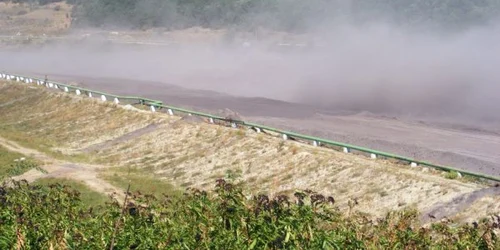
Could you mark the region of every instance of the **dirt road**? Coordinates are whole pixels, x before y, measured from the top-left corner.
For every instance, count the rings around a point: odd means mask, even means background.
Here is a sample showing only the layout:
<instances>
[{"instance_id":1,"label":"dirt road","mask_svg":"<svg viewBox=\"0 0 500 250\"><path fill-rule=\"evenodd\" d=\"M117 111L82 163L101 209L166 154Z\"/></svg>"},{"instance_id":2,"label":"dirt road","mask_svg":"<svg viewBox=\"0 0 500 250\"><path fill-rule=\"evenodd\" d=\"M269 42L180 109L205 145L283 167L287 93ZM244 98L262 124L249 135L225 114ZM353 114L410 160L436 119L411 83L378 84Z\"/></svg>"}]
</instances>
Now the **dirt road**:
<instances>
[{"instance_id":1,"label":"dirt road","mask_svg":"<svg viewBox=\"0 0 500 250\"><path fill-rule=\"evenodd\" d=\"M112 195L119 201L123 201L125 198L124 191L116 187L98 177L98 170L101 169L108 168L106 166L85 164L66 162L52 158L41 152L31 149L22 146L13 141L10 141L0 137L0 145L13 152L17 152L32 157L43 164L40 166L48 173L43 173L35 169L30 170L21 175L13 177L14 180L27 180L28 182L32 182L40 178L68 178L83 182L93 190L108 195Z\"/></svg>"},{"instance_id":2,"label":"dirt road","mask_svg":"<svg viewBox=\"0 0 500 250\"><path fill-rule=\"evenodd\" d=\"M168 104L212 113L224 108L229 108L242 114L246 120L334 140L398 154L435 163L496 176L500 176L500 134L494 129L484 129L478 126L469 126L433 120L414 119L398 117L388 117L369 113L339 112L334 112L314 106L262 98L241 97L209 91L188 89L165 83L133 80L105 78L95 78L73 75L62 75L50 74L51 79L64 82L76 81L89 88L117 94L137 95L161 100Z\"/></svg>"}]
</instances>

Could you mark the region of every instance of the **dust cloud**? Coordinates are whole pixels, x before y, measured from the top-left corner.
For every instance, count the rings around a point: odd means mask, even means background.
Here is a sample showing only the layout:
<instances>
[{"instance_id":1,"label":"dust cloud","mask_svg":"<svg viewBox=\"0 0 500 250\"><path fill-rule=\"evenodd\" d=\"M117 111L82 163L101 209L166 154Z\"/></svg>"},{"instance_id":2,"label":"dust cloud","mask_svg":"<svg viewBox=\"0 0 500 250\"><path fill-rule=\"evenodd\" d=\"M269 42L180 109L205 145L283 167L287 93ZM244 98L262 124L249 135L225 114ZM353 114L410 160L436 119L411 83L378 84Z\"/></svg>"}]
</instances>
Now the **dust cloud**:
<instances>
[{"instance_id":1,"label":"dust cloud","mask_svg":"<svg viewBox=\"0 0 500 250\"><path fill-rule=\"evenodd\" d=\"M250 41L250 46L245 47L240 44L219 44L212 46L190 45L179 45L170 47L121 45L102 43L81 43L73 45L52 45L39 48L0 51L0 70L9 72L53 74L134 79L140 84L142 80L162 82L188 88L210 90L246 97L255 96L309 104L326 108L333 111L337 110L411 116L447 117L475 121L500 121L500 113L496 111L500 104L500 27L494 26L470 29L461 33L442 35L405 30L385 22L363 26L339 25L317 29L310 36L318 39L317 46L298 47L294 46L282 47L265 46L256 41Z\"/></svg>"}]
</instances>

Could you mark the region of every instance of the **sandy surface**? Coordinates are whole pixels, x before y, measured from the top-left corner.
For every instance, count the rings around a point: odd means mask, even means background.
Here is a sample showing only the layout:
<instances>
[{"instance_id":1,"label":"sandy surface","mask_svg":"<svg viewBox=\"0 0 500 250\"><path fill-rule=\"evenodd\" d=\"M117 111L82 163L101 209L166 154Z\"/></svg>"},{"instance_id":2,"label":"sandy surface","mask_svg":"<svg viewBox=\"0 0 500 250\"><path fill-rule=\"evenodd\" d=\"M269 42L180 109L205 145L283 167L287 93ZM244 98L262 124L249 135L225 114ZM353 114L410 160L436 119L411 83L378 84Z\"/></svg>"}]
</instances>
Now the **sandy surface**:
<instances>
[{"instance_id":1,"label":"sandy surface","mask_svg":"<svg viewBox=\"0 0 500 250\"><path fill-rule=\"evenodd\" d=\"M52 74L50 79L60 81L77 81L90 88L117 94L137 95L162 100L166 104L189 108L202 111L215 112L220 109L229 108L243 115L247 120L320 137L371 148L431 162L491 175L500 176L500 135L493 127L486 129L478 127L449 123L443 121L414 119L399 117L389 117L367 113L334 112L319 107L264 98L257 98L241 97L209 91L188 89L166 83L106 78L95 78L73 75L56 75Z\"/></svg>"}]
</instances>

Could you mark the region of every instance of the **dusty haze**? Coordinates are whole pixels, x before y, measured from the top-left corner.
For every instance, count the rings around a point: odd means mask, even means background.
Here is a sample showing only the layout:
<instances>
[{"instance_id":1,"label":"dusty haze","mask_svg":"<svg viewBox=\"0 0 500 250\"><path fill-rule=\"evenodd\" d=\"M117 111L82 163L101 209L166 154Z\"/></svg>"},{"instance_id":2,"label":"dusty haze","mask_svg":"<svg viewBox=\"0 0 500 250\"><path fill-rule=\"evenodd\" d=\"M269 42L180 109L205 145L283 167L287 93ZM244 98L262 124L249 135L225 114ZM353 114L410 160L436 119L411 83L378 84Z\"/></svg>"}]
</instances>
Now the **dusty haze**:
<instances>
[{"instance_id":1,"label":"dusty haze","mask_svg":"<svg viewBox=\"0 0 500 250\"><path fill-rule=\"evenodd\" d=\"M36 72L44 74L65 74L102 77L115 77L142 80L159 81L188 88L207 89L242 96L257 96L316 105L333 110L368 111L376 113L410 116L438 117L476 122L500 122L500 114L494 109L500 106L500 45L499 26L476 28L457 34L449 35L409 32L388 24L379 23L367 26L354 26L344 25L317 30L310 37L320 37L321 46L278 50L258 45L255 41L251 41L252 46L248 47L220 44L216 46L202 46L196 45L169 47L86 44L70 45L55 45L37 48L4 51L0 52L0 70L15 72Z\"/></svg>"}]
</instances>

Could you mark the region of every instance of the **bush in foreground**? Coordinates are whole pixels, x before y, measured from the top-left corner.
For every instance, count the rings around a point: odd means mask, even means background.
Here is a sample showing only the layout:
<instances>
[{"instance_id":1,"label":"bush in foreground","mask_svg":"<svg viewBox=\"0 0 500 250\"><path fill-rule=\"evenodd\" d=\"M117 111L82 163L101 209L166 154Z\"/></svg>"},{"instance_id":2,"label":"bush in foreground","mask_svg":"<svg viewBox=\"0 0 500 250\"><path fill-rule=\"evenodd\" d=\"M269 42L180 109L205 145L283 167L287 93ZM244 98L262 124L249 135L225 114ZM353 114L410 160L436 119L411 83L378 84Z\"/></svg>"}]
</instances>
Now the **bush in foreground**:
<instances>
[{"instance_id":1,"label":"bush in foreground","mask_svg":"<svg viewBox=\"0 0 500 250\"><path fill-rule=\"evenodd\" d=\"M500 245L493 230L497 225L486 224L455 227L444 224L436 224L429 228L417 227L417 213L413 211L403 211L388 214L386 218L374 222L360 215L344 216L334 206L334 198L308 191L296 192L293 198L281 195L274 197L259 195L249 199L244 196L241 186L218 180L213 192L190 189L181 197L156 197L138 193L130 194L128 204L124 205L110 200L102 209L90 208L81 202L77 191L63 185L33 186L23 182L17 182L13 185L0 187L0 249L110 249L111 244L116 249L367 249L444 249L498 249Z\"/></svg>"}]
</instances>

